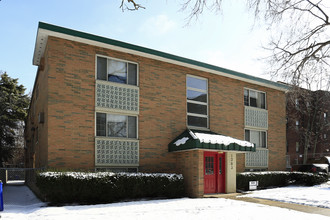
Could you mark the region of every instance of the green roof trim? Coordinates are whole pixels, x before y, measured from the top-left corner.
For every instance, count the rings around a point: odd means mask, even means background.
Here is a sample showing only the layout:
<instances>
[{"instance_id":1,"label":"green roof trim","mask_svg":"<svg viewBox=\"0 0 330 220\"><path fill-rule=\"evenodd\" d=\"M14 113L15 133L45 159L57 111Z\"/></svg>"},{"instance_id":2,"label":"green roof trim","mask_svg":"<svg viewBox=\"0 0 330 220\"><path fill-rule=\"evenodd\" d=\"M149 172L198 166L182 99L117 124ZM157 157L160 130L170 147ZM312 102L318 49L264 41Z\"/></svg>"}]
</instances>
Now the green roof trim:
<instances>
[{"instance_id":1,"label":"green roof trim","mask_svg":"<svg viewBox=\"0 0 330 220\"><path fill-rule=\"evenodd\" d=\"M238 77L254 81L272 86L281 89L288 90L289 87L286 85L272 81L257 77L238 72L220 67L198 61L178 56L163 52L143 47L111 39L91 34L62 27L42 22L39 22L38 28L69 35L72 36L99 42L132 50L149 54L172 60L177 61L196 66L206 68L212 70L221 72Z\"/></svg>"},{"instance_id":2,"label":"green roof trim","mask_svg":"<svg viewBox=\"0 0 330 220\"><path fill-rule=\"evenodd\" d=\"M223 144L217 143L206 142L195 137L193 137L195 133L202 133L207 135L209 134L213 136L217 136L221 137L230 138L230 137L225 136L209 131L205 131L191 130L187 129L177 137L171 142L168 144L168 148L169 152L183 151L188 150L200 149L207 150L226 151L247 152L256 152L256 147L254 144L253 147L249 146L244 146L240 144L236 143L233 142L227 145ZM186 140L179 144L176 144L176 142L181 140ZM234 140L238 140L233 138L232 138Z\"/></svg>"}]
</instances>

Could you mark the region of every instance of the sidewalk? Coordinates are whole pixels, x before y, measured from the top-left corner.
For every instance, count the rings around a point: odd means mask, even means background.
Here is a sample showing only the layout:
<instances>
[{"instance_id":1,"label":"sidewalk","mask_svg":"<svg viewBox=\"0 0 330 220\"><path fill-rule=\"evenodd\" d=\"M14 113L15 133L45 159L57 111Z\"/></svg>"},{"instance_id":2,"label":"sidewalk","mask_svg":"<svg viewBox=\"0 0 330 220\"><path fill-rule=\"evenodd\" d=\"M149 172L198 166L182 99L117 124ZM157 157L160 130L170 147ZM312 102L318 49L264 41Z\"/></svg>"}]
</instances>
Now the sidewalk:
<instances>
[{"instance_id":1,"label":"sidewalk","mask_svg":"<svg viewBox=\"0 0 330 220\"><path fill-rule=\"evenodd\" d=\"M45 204L39 200L27 186L22 182L16 181L18 182L10 182L3 187L3 196L4 208L4 212L11 212L23 207L27 208L28 207L33 208L37 208L43 206L45 206Z\"/></svg>"},{"instance_id":2,"label":"sidewalk","mask_svg":"<svg viewBox=\"0 0 330 220\"><path fill-rule=\"evenodd\" d=\"M242 193L235 193L231 194L217 194L207 195L203 197L210 198L223 198L230 199L247 202L255 203L272 206L289 209L307 213L324 215L326 216L330 216L330 209L311 206L301 205L293 203L288 203L270 200L264 199L255 198L247 197L241 197L245 195Z\"/></svg>"}]
</instances>

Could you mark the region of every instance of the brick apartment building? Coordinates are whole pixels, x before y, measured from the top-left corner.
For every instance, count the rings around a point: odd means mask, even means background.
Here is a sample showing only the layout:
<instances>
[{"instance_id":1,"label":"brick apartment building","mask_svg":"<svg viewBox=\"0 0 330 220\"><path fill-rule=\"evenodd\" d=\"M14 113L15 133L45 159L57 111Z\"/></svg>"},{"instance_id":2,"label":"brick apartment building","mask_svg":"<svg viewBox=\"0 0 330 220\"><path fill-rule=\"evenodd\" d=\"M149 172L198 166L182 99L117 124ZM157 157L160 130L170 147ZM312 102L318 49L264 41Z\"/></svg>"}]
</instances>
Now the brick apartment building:
<instances>
[{"instance_id":1,"label":"brick apartment building","mask_svg":"<svg viewBox=\"0 0 330 220\"><path fill-rule=\"evenodd\" d=\"M38 167L97 170L183 173L185 180L187 193L193 197L200 197L208 193L236 192L236 172L248 170L284 170L286 155L286 109L285 94L287 87L281 84L196 61L150 49L45 23L39 23L34 55L33 64L38 66L25 133L27 149L27 167Z\"/></svg>"},{"instance_id":2,"label":"brick apartment building","mask_svg":"<svg viewBox=\"0 0 330 220\"><path fill-rule=\"evenodd\" d=\"M312 91L298 88L287 93L287 151L288 159L287 164L291 167L294 165L298 165L315 161L320 159L325 156L330 156L330 121L329 117L330 109L330 93L327 91L320 91L322 90Z\"/></svg>"}]
</instances>

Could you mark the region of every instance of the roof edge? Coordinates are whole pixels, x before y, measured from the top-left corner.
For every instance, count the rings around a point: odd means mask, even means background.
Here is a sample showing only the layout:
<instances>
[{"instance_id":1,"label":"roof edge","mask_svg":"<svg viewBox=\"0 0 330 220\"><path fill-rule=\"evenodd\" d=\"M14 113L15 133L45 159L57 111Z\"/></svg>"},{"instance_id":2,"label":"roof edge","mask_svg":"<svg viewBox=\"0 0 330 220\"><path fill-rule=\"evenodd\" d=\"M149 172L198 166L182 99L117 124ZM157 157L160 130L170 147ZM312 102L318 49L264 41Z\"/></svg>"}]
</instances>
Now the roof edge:
<instances>
[{"instance_id":1,"label":"roof edge","mask_svg":"<svg viewBox=\"0 0 330 220\"><path fill-rule=\"evenodd\" d=\"M168 62L174 61L175 63L192 68L202 69L204 71L208 71L220 75L231 78L237 79L251 83L260 85L268 87L279 90L286 91L289 89L289 86L279 83L265 79L246 74L210 64L179 56L156 50L132 44L120 41L91 34L71 29L50 24L42 22L39 22L38 28L38 32L33 60L33 65L39 65L38 60L35 56L36 56L38 36L41 29L70 36L77 38L84 39L91 41L95 41L101 43L132 51L133 52L137 52L141 55L150 55L154 56L154 58L158 57L164 59Z\"/></svg>"}]
</instances>

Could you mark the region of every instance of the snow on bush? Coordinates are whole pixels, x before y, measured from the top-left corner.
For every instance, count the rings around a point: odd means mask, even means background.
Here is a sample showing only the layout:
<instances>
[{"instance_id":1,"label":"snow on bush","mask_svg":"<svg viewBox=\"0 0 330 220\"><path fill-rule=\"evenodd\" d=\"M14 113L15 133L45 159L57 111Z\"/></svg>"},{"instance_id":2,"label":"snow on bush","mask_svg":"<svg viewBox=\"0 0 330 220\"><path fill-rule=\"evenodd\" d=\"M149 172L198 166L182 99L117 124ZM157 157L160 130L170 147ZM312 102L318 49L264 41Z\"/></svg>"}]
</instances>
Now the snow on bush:
<instances>
[{"instance_id":1,"label":"snow on bush","mask_svg":"<svg viewBox=\"0 0 330 220\"><path fill-rule=\"evenodd\" d=\"M249 189L249 181L259 181L259 188L279 187L283 186L292 185L304 185L308 186L317 185L328 181L328 175L324 173L312 173L296 172L274 171L265 171L263 172L246 172L237 174L237 189L245 191Z\"/></svg>"},{"instance_id":2,"label":"snow on bush","mask_svg":"<svg viewBox=\"0 0 330 220\"><path fill-rule=\"evenodd\" d=\"M90 204L107 203L117 201L144 198L153 198L157 197L168 198L175 198L184 196L184 183L183 176L179 174L155 173L123 173L101 172L94 173L90 172L42 172L37 175L36 184L44 198L51 203L55 204L72 203Z\"/></svg>"}]
</instances>

